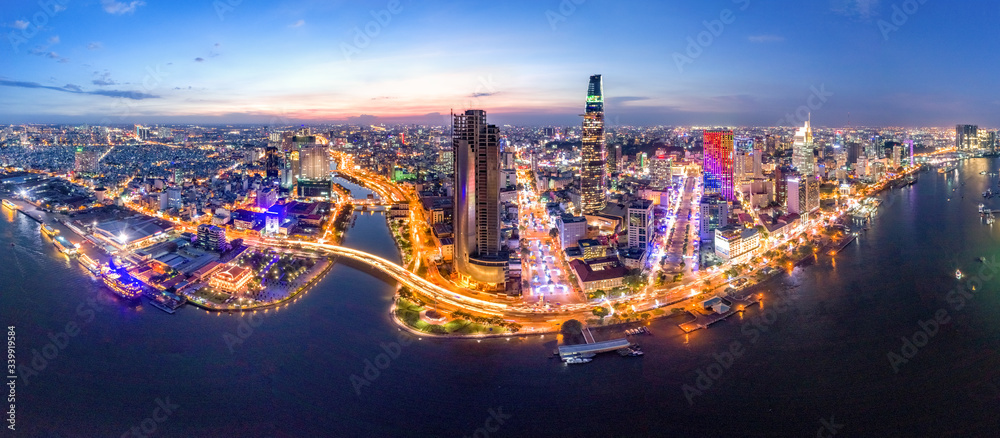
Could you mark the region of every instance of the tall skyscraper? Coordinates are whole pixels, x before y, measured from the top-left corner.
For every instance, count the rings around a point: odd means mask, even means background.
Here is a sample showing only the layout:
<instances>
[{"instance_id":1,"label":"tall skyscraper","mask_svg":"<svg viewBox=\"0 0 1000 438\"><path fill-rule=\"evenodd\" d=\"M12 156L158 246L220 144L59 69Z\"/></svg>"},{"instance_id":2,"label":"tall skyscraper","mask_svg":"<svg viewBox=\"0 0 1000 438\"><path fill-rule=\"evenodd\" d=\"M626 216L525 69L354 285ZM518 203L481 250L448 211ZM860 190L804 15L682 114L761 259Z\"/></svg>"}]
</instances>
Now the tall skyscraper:
<instances>
[{"instance_id":1,"label":"tall skyscraper","mask_svg":"<svg viewBox=\"0 0 1000 438\"><path fill-rule=\"evenodd\" d=\"M811 176L815 174L815 161L813 135L810 121L806 121L804 127L799 128L795 136L793 147L793 165L801 175Z\"/></svg>"},{"instance_id":2,"label":"tall skyscraper","mask_svg":"<svg viewBox=\"0 0 1000 438\"><path fill-rule=\"evenodd\" d=\"M606 205L607 189L607 170L606 161L607 157L604 128L603 82L601 75L592 75L590 79L586 107L586 113L584 114L581 155L581 203L584 213L593 213L603 210Z\"/></svg>"},{"instance_id":3,"label":"tall skyscraper","mask_svg":"<svg viewBox=\"0 0 1000 438\"><path fill-rule=\"evenodd\" d=\"M978 131L978 126L974 125L956 125L956 148L959 150L971 150L979 148Z\"/></svg>"},{"instance_id":4,"label":"tall skyscraper","mask_svg":"<svg viewBox=\"0 0 1000 438\"><path fill-rule=\"evenodd\" d=\"M267 178L278 178L280 174L282 162L281 157L282 155L278 148L273 146L270 146L265 149L265 165Z\"/></svg>"},{"instance_id":5,"label":"tall skyscraper","mask_svg":"<svg viewBox=\"0 0 1000 438\"><path fill-rule=\"evenodd\" d=\"M294 136L293 141L293 150L289 155L291 160L294 182L298 188L297 192L300 197L330 197L332 181L329 168L330 158L328 149L325 144L318 143L315 136Z\"/></svg>"},{"instance_id":6,"label":"tall skyscraper","mask_svg":"<svg viewBox=\"0 0 1000 438\"><path fill-rule=\"evenodd\" d=\"M453 136L455 180L454 205L454 266L456 272L464 282L474 287L489 290L501 290L506 284L508 255L501 244L500 227L500 203L501 161L498 140L499 130L495 125L486 125L486 112L481 110L468 110L463 114L455 115L453 121Z\"/></svg>"},{"instance_id":7,"label":"tall skyscraper","mask_svg":"<svg viewBox=\"0 0 1000 438\"><path fill-rule=\"evenodd\" d=\"M721 195L724 200L733 202L736 198L736 192L734 172L734 147L733 132L726 130L712 130L704 132L703 174L705 195Z\"/></svg>"}]
</instances>

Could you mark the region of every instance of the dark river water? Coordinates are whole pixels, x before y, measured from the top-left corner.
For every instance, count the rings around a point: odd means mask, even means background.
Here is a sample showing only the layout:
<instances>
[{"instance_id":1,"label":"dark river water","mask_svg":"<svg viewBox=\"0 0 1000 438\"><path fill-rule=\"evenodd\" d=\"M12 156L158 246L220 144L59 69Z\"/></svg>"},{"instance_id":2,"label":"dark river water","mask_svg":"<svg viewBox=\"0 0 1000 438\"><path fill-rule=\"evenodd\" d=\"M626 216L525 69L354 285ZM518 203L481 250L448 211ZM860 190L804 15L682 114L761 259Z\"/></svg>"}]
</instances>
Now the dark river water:
<instances>
[{"instance_id":1,"label":"dark river water","mask_svg":"<svg viewBox=\"0 0 1000 438\"><path fill-rule=\"evenodd\" d=\"M141 435L169 437L296 437L815 436L820 429L843 436L996 436L1000 403L1000 276L976 258L1000 256L1000 226L984 225L976 210L986 187L997 188L997 179L979 172L999 167L995 160L976 159L948 175L925 171L916 185L884 194L882 209L857 241L832 260L828 257L765 286L763 307L685 337L670 319L652 323L653 336L638 338L646 354L642 359L603 355L588 364L567 366L551 358L554 336L479 341L418 339L397 329L388 313L395 286L361 267L338 263L318 286L292 305L251 317L210 313L188 306L171 316L147 305L125 306L75 263L58 254L33 221L5 210L0 215L0 326L16 326L18 363L22 368L17 394L17 436L64 437L120 437L134 427ZM400 260L381 214L361 213L343 244L396 261ZM603 330L597 337L620 336L620 330ZM965 280L955 280L955 269L965 272Z\"/></svg>"}]
</instances>

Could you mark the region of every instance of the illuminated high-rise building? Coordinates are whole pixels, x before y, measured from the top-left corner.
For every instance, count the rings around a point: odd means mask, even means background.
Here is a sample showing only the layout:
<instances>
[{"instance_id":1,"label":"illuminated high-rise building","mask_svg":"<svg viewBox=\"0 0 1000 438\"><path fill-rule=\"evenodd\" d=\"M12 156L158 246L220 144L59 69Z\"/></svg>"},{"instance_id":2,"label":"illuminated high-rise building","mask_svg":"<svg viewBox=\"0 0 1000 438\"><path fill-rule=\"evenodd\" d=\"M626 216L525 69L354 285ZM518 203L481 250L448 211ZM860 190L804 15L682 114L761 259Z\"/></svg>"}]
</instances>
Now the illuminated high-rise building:
<instances>
[{"instance_id":1,"label":"illuminated high-rise building","mask_svg":"<svg viewBox=\"0 0 1000 438\"><path fill-rule=\"evenodd\" d=\"M594 213L602 210L606 207L607 191L607 158L604 123L603 84L602 75L592 75L590 79L586 107L586 113L584 114L581 155L581 205L584 213Z\"/></svg>"},{"instance_id":2,"label":"illuminated high-rise building","mask_svg":"<svg viewBox=\"0 0 1000 438\"><path fill-rule=\"evenodd\" d=\"M973 150L979 148L979 141L978 126L974 125L956 125L956 148L959 150Z\"/></svg>"},{"instance_id":3,"label":"illuminated high-rise building","mask_svg":"<svg viewBox=\"0 0 1000 438\"><path fill-rule=\"evenodd\" d=\"M799 173L806 176L810 176L815 174L815 159L813 133L810 121L806 121L804 127L799 128L795 136L793 147L793 165Z\"/></svg>"},{"instance_id":4,"label":"illuminated high-rise building","mask_svg":"<svg viewBox=\"0 0 1000 438\"><path fill-rule=\"evenodd\" d=\"M265 149L265 160L266 176L269 178L279 178L282 164L282 155L278 148L273 146L270 146Z\"/></svg>"},{"instance_id":5,"label":"illuminated high-rise building","mask_svg":"<svg viewBox=\"0 0 1000 438\"><path fill-rule=\"evenodd\" d=\"M728 130L709 130L704 132L703 173L705 195L720 195L725 201L734 201L736 197L736 192L734 172L734 145L733 132Z\"/></svg>"},{"instance_id":6,"label":"illuminated high-rise building","mask_svg":"<svg viewBox=\"0 0 1000 438\"><path fill-rule=\"evenodd\" d=\"M305 136L296 136L292 138L293 148L289 155L298 195L304 197L315 197L326 198L330 196L332 183L330 175L330 158L327 146L318 142L315 136L309 135Z\"/></svg>"},{"instance_id":7,"label":"illuminated high-rise building","mask_svg":"<svg viewBox=\"0 0 1000 438\"><path fill-rule=\"evenodd\" d=\"M481 110L468 110L463 114L455 115L453 120L453 137L455 181L453 222L454 228L454 269L463 282L480 289L497 290L505 288L508 269L508 255L501 243L500 197L501 167L500 149L498 141L499 131L495 125L486 125L486 112Z\"/></svg>"}]
</instances>

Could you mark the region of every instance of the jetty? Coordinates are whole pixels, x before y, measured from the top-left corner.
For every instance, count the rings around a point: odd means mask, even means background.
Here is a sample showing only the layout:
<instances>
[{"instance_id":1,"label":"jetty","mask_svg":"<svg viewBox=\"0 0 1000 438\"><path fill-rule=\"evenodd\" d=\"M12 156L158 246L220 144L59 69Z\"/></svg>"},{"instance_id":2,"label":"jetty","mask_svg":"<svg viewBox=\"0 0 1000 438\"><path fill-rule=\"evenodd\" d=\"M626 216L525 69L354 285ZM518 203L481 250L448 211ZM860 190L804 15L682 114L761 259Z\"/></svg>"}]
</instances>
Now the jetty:
<instances>
[{"instance_id":1,"label":"jetty","mask_svg":"<svg viewBox=\"0 0 1000 438\"><path fill-rule=\"evenodd\" d=\"M718 297L707 300L701 304L704 309L686 312L694 318L692 320L677 325L686 333L689 333L698 330L706 328L735 314L744 312L749 307L755 304L759 304L760 300L757 296L750 295L745 297Z\"/></svg>"},{"instance_id":2,"label":"jetty","mask_svg":"<svg viewBox=\"0 0 1000 438\"><path fill-rule=\"evenodd\" d=\"M619 339L583 344L563 346L558 346L558 353L561 359L565 360L576 357L584 357L590 355L607 352L614 351L631 346L631 342L624 338Z\"/></svg>"}]
</instances>

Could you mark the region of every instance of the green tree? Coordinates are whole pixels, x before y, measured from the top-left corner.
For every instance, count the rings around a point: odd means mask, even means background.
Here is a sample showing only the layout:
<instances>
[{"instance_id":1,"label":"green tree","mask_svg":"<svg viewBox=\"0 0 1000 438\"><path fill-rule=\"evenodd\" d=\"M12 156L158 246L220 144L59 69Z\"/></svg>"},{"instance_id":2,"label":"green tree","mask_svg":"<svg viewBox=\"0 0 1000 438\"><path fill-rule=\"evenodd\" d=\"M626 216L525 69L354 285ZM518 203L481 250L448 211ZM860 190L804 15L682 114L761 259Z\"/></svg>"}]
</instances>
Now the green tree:
<instances>
[{"instance_id":1,"label":"green tree","mask_svg":"<svg viewBox=\"0 0 1000 438\"><path fill-rule=\"evenodd\" d=\"M597 306L592 309L592 313L599 318L603 318L609 314L611 312L605 307L601 306Z\"/></svg>"},{"instance_id":2,"label":"green tree","mask_svg":"<svg viewBox=\"0 0 1000 438\"><path fill-rule=\"evenodd\" d=\"M560 333L566 336L573 336L578 334L582 331L583 327L582 323L580 321L573 319L567 321L562 324L560 329Z\"/></svg>"},{"instance_id":3,"label":"green tree","mask_svg":"<svg viewBox=\"0 0 1000 438\"><path fill-rule=\"evenodd\" d=\"M549 233L550 237L553 238L553 239L558 237L559 236L559 232L558 228L555 228L555 227L551 229L550 228Z\"/></svg>"}]
</instances>

